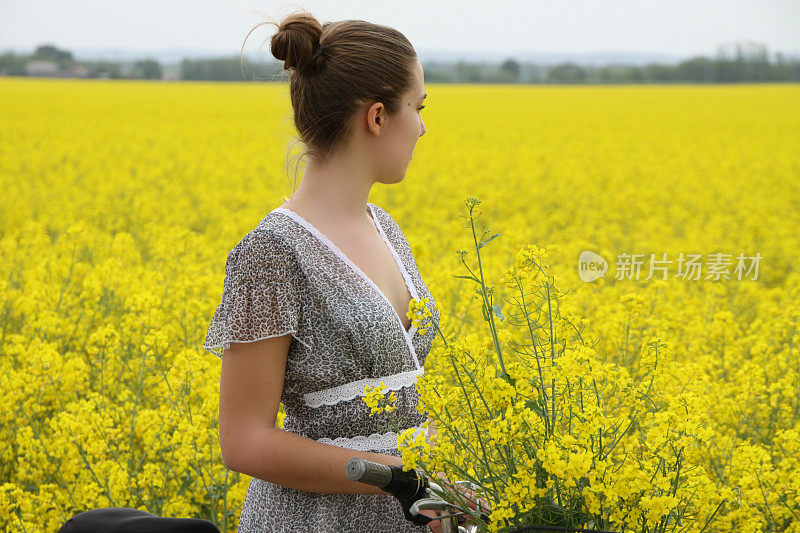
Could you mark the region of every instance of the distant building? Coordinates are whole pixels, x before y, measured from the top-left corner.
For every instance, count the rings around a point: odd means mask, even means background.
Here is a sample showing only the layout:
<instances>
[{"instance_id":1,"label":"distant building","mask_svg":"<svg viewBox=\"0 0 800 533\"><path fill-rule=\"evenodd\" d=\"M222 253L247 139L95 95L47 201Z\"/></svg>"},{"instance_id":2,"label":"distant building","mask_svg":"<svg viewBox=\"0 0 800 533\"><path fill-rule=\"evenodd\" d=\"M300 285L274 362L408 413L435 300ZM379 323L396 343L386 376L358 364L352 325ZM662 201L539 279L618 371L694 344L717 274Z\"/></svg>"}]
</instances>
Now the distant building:
<instances>
[{"instance_id":1,"label":"distant building","mask_svg":"<svg viewBox=\"0 0 800 533\"><path fill-rule=\"evenodd\" d=\"M61 69L58 64L52 61L40 60L30 60L25 65L25 73L30 76L53 77L88 78L93 76L93 72L91 68L80 64L73 64L65 69Z\"/></svg>"},{"instance_id":2,"label":"distant building","mask_svg":"<svg viewBox=\"0 0 800 533\"><path fill-rule=\"evenodd\" d=\"M70 65L66 75L72 77L77 77L86 78L92 76L92 71L88 66L78 64Z\"/></svg>"},{"instance_id":3,"label":"distant building","mask_svg":"<svg viewBox=\"0 0 800 533\"><path fill-rule=\"evenodd\" d=\"M30 60L25 65L25 71L28 76L60 76L60 70L57 64L51 61L35 60Z\"/></svg>"}]
</instances>

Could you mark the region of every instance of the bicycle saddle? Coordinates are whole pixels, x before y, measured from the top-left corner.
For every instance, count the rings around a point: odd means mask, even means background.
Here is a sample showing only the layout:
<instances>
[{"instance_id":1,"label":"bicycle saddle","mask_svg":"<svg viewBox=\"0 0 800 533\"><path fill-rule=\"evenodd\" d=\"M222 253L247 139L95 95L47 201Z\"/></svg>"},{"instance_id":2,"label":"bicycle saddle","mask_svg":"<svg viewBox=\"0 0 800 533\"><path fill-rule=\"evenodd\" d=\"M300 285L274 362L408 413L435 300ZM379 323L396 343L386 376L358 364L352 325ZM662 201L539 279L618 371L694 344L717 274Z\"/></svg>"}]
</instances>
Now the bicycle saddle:
<instances>
[{"instance_id":1,"label":"bicycle saddle","mask_svg":"<svg viewBox=\"0 0 800 533\"><path fill-rule=\"evenodd\" d=\"M219 529L210 521L192 518L165 518L141 510L129 508L112 507L95 509L80 513L67 520L58 531L58 533L209 533L220 533Z\"/></svg>"}]
</instances>

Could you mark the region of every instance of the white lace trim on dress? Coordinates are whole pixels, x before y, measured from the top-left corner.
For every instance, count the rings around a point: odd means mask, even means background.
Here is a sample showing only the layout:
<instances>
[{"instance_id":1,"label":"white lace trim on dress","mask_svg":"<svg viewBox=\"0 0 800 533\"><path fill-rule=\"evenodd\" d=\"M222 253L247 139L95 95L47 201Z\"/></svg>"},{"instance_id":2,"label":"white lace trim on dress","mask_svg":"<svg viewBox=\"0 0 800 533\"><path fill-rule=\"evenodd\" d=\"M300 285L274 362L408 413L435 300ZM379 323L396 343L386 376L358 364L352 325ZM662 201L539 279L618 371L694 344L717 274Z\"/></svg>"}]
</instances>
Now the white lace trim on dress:
<instances>
[{"instance_id":1,"label":"white lace trim on dress","mask_svg":"<svg viewBox=\"0 0 800 533\"><path fill-rule=\"evenodd\" d=\"M385 391L397 391L404 387L415 385L418 376L424 373L424 367L418 369L376 378L368 378L321 390L303 394L303 398L307 406L316 408L324 405L331 406L343 401L348 401L360 396L364 396L364 390L367 385L374 387L383 382L386 387Z\"/></svg>"},{"instance_id":2,"label":"white lace trim on dress","mask_svg":"<svg viewBox=\"0 0 800 533\"><path fill-rule=\"evenodd\" d=\"M367 204L372 214L379 232L393 256L403 276L410 293L414 299L419 299L419 294L408 272L399 255L389 239L382 226L377 222L377 216L372 208L372 204Z\"/></svg>"},{"instance_id":3,"label":"white lace trim on dress","mask_svg":"<svg viewBox=\"0 0 800 533\"><path fill-rule=\"evenodd\" d=\"M405 281L407 288L413 299L419 300L419 294L414 284L399 255L392 244L379 221L372 204L368 203L368 207L376 226L382 238L393 256L396 263ZM409 348L418 369L420 366L411 338L418 328L413 323L408 331L404 331Z\"/></svg>"},{"instance_id":4,"label":"white lace trim on dress","mask_svg":"<svg viewBox=\"0 0 800 533\"><path fill-rule=\"evenodd\" d=\"M319 442L358 451L381 450L396 449L399 434L392 431L384 433L374 433L368 436L356 436L351 438L339 437L334 439L324 438L316 439ZM415 435L422 433L427 437L428 433L427 429L417 425L415 428Z\"/></svg>"}]
</instances>

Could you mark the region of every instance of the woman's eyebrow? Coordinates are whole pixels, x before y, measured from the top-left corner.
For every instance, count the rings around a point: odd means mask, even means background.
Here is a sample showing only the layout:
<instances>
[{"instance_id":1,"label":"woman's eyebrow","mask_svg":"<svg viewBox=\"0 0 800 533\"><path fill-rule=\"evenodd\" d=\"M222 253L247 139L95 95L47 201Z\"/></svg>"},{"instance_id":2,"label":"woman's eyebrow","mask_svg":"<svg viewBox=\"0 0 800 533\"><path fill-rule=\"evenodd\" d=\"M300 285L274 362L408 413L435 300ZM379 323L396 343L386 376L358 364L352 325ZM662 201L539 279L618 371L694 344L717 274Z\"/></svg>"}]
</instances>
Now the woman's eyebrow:
<instances>
[{"instance_id":1,"label":"woman's eyebrow","mask_svg":"<svg viewBox=\"0 0 800 533\"><path fill-rule=\"evenodd\" d=\"M421 96L420 101L424 100L427 96L427 95L425 92L422 97Z\"/></svg>"}]
</instances>

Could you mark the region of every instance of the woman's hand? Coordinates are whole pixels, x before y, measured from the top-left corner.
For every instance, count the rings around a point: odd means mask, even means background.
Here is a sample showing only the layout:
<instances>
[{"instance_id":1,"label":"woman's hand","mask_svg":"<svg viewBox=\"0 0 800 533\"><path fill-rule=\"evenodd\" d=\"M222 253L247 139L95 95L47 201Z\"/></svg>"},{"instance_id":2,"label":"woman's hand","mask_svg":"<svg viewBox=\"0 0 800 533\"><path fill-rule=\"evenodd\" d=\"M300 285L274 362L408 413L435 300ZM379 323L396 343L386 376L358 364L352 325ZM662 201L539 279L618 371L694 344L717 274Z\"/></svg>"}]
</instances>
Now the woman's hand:
<instances>
[{"instance_id":1,"label":"woman's hand","mask_svg":"<svg viewBox=\"0 0 800 533\"><path fill-rule=\"evenodd\" d=\"M430 530L435 533L443 533L443 529L441 524L441 520L433 519L427 524ZM441 512L434 510L422 510L417 514L425 515L435 519Z\"/></svg>"},{"instance_id":2,"label":"woman's hand","mask_svg":"<svg viewBox=\"0 0 800 533\"><path fill-rule=\"evenodd\" d=\"M481 507L481 511L488 514L491 510L485 499L477 497L474 491L461 484L452 485L446 478L443 473L439 472L435 476L437 484L449 492L460 494L462 499L465 499L469 508L475 510L479 503ZM442 520L436 519L442 514L453 514L456 510L449 508L443 511L433 510L422 510L418 513L433 518L428 524L429 529L434 533L443 533ZM465 524L469 522L469 515L461 515L458 519L459 524Z\"/></svg>"},{"instance_id":3,"label":"woman's hand","mask_svg":"<svg viewBox=\"0 0 800 533\"><path fill-rule=\"evenodd\" d=\"M477 505L480 504L480 511L489 515L491 509L487 501L483 498L479 498L476 493L465 484L453 484L446 478L442 472L437 472L435 476L437 482L442 488L451 493L459 494L462 499L466 500L468 507L473 510L477 510ZM458 504L460 500L456 499L455 503ZM451 514L449 511L447 514Z\"/></svg>"},{"instance_id":4,"label":"woman's hand","mask_svg":"<svg viewBox=\"0 0 800 533\"><path fill-rule=\"evenodd\" d=\"M477 505L480 504L482 512L488 514L491 510L485 499L477 497L476 493L462 484L452 485L446 478L443 473L439 472L435 476L435 482L448 492L460 494L462 499L466 500L467 504L470 509L476 510ZM418 513L433 518L428 524L429 529L435 533L443 533L442 520L436 519L442 514L453 514L456 510L449 508L443 511L433 510L422 510ZM461 515L458 519L459 524L464 524L469 522L469 515Z\"/></svg>"}]
</instances>

